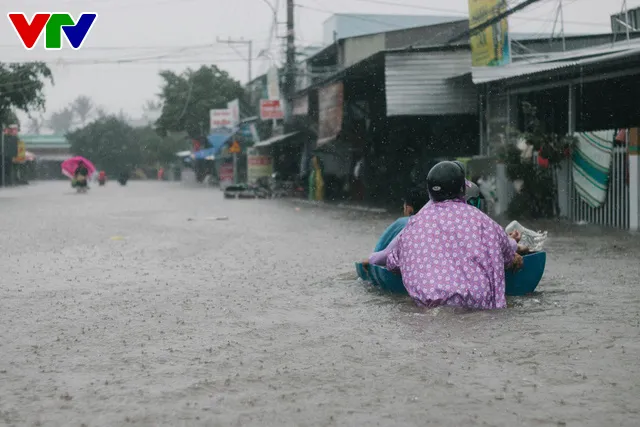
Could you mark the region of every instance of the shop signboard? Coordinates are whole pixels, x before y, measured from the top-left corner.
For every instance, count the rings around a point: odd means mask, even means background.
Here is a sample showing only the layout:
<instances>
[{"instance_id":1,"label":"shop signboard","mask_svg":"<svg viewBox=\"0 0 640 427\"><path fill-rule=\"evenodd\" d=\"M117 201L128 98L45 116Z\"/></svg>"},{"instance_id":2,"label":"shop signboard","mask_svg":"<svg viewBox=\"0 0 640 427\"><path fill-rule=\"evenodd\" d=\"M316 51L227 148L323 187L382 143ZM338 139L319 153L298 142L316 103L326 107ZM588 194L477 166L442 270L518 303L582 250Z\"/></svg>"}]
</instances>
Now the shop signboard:
<instances>
[{"instance_id":1,"label":"shop signboard","mask_svg":"<svg viewBox=\"0 0 640 427\"><path fill-rule=\"evenodd\" d=\"M260 100L260 116L261 120L279 120L284 118L284 114L282 109L280 100Z\"/></svg>"},{"instance_id":2,"label":"shop signboard","mask_svg":"<svg viewBox=\"0 0 640 427\"><path fill-rule=\"evenodd\" d=\"M210 112L210 129L213 133L214 130L219 131L222 129L233 129L233 120L232 113L230 109L211 109Z\"/></svg>"},{"instance_id":3,"label":"shop signboard","mask_svg":"<svg viewBox=\"0 0 640 427\"><path fill-rule=\"evenodd\" d=\"M295 116L304 116L308 115L309 106L308 99L308 95L304 95L294 99L292 107L292 114Z\"/></svg>"},{"instance_id":4,"label":"shop signboard","mask_svg":"<svg viewBox=\"0 0 640 427\"><path fill-rule=\"evenodd\" d=\"M342 128L343 116L344 87L342 82L338 82L323 88L318 91L319 121L318 141L316 145L320 146L329 142L337 137Z\"/></svg>"},{"instance_id":5,"label":"shop signboard","mask_svg":"<svg viewBox=\"0 0 640 427\"><path fill-rule=\"evenodd\" d=\"M272 157L265 155L260 155L257 150L253 149L248 151L247 163L248 169L247 167L248 182L253 185L259 178L270 177L273 173L273 168Z\"/></svg>"},{"instance_id":6,"label":"shop signboard","mask_svg":"<svg viewBox=\"0 0 640 427\"><path fill-rule=\"evenodd\" d=\"M234 176L233 163L229 162L224 162L226 163L221 164L218 169L219 181L220 188L224 190L228 186L233 184L234 180Z\"/></svg>"},{"instance_id":7,"label":"shop signboard","mask_svg":"<svg viewBox=\"0 0 640 427\"><path fill-rule=\"evenodd\" d=\"M267 75L267 95L269 100L280 100L280 88L279 75L278 68L274 66L269 69Z\"/></svg>"},{"instance_id":8,"label":"shop signboard","mask_svg":"<svg viewBox=\"0 0 640 427\"><path fill-rule=\"evenodd\" d=\"M231 118L231 127L236 128L240 123L240 112L239 101L240 100L236 99L227 104L227 108L230 112Z\"/></svg>"},{"instance_id":9,"label":"shop signboard","mask_svg":"<svg viewBox=\"0 0 640 427\"><path fill-rule=\"evenodd\" d=\"M506 18L490 26L470 38L470 42L472 54L472 67L497 66L508 65L511 61L511 56L508 25L508 20ZM497 16L507 10L507 0L469 0L469 26L472 29Z\"/></svg>"},{"instance_id":10,"label":"shop signboard","mask_svg":"<svg viewBox=\"0 0 640 427\"><path fill-rule=\"evenodd\" d=\"M17 153L13 160L14 163L18 163L20 164L26 162L26 147L24 141L18 139L17 144Z\"/></svg>"}]
</instances>

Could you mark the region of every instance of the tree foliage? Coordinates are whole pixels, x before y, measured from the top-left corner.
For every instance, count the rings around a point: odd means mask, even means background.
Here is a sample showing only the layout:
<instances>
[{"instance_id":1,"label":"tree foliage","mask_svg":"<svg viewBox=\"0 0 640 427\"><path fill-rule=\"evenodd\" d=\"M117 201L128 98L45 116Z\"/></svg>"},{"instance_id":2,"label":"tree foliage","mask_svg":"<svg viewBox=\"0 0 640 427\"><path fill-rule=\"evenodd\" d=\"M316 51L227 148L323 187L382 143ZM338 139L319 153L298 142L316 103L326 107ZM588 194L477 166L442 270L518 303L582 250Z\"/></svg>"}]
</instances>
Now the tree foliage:
<instances>
[{"instance_id":1,"label":"tree foliage","mask_svg":"<svg viewBox=\"0 0 640 427\"><path fill-rule=\"evenodd\" d=\"M53 78L50 70L47 65L41 62L27 62L29 63L11 64L6 64L0 63L0 122L7 123L12 120L9 116L13 110L20 110L26 112L30 112L36 110L44 110L45 104L45 99L43 91L47 80L53 83Z\"/></svg>"},{"instance_id":2,"label":"tree foliage","mask_svg":"<svg viewBox=\"0 0 640 427\"><path fill-rule=\"evenodd\" d=\"M47 121L48 127L52 129L54 133L59 134L65 134L69 132L73 127L75 118L74 111L71 107L66 107L61 110L52 113Z\"/></svg>"},{"instance_id":3,"label":"tree foliage","mask_svg":"<svg viewBox=\"0 0 640 427\"><path fill-rule=\"evenodd\" d=\"M203 66L197 70L189 69L181 74L177 74L171 71L162 71L160 75L163 81L162 88L159 98L162 103L161 117L156 121L157 131L164 135L168 132L185 132L193 138L208 134L209 128L209 110L219 108L226 108L228 102L243 96L243 88L239 82L231 78L227 72L221 70L215 66Z\"/></svg>"},{"instance_id":4,"label":"tree foliage","mask_svg":"<svg viewBox=\"0 0 640 427\"><path fill-rule=\"evenodd\" d=\"M89 159L100 169L110 174L117 174L123 171L130 171L142 164L142 153L134 133L134 129L125 122L114 116L108 116L90 123L86 126L69 133L67 137L71 145L71 151Z\"/></svg>"},{"instance_id":5,"label":"tree foliage","mask_svg":"<svg viewBox=\"0 0 640 427\"><path fill-rule=\"evenodd\" d=\"M80 125L84 126L89 118L93 112L95 106L91 98L85 95L81 95L76 98L71 105L72 110L77 117Z\"/></svg>"},{"instance_id":6,"label":"tree foliage","mask_svg":"<svg viewBox=\"0 0 640 427\"><path fill-rule=\"evenodd\" d=\"M177 160L174 153L188 149L188 141L185 134L169 134L165 136L161 136L151 127L134 128L128 124L126 118L122 114L113 115L98 119L81 128L69 133L67 137L71 145L72 152L90 159L99 168L110 174L115 174L125 171L130 171L139 167L153 167L167 165Z\"/></svg>"},{"instance_id":7,"label":"tree foliage","mask_svg":"<svg viewBox=\"0 0 640 427\"><path fill-rule=\"evenodd\" d=\"M40 135L43 127L45 127L45 121L44 116L41 115L37 116L30 116L27 123L27 132L31 134Z\"/></svg>"}]
</instances>

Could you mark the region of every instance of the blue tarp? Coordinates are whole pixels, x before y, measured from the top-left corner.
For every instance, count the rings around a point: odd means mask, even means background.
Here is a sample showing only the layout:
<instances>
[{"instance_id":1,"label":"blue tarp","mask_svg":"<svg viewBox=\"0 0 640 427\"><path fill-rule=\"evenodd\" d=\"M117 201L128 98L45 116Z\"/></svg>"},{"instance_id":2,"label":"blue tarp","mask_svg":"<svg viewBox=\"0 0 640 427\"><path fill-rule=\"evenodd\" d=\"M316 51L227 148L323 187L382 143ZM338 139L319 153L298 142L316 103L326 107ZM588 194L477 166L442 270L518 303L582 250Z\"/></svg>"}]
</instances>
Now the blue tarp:
<instances>
[{"instance_id":1,"label":"blue tarp","mask_svg":"<svg viewBox=\"0 0 640 427\"><path fill-rule=\"evenodd\" d=\"M194 153L194 158L197 160L201 160L207 158L205 157L214 156L217 154L217 150L214 146L213 148L210 148L198 151Z\"/></svg>"},{"instance_id":2,"label":"blue tarp","mask_svg":"<svg viewBox=\"0 0 640 427\"><path fill-rule=\"evenodd\" d=\"M234 133L213 133L208 136L207 139L208 142L214 150L213 155L217 155L221 152L223 147L232 137Z\"/></svg>"},{"instance_id":3,"label":"blue tarp","mask_svg":"<svg viewBox=\"0 0 640 427\"><path fill-rule=\"evenodd\" d=\"M233 134L223 133L212 133L207 138L207 143L212 146L194 153L194 158L201 160L211 156L215 156L219 155L222 149L227 142L232 138Z\"/></svg>"}]
</instances>

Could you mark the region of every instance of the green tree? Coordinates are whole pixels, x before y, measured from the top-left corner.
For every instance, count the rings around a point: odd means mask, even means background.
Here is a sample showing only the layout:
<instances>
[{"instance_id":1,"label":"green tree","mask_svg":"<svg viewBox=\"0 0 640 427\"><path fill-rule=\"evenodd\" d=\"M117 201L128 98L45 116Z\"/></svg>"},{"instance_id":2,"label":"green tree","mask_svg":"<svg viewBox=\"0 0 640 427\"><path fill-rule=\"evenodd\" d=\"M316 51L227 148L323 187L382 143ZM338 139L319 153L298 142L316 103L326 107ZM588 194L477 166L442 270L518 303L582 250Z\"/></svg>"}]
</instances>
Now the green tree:
<instances>
[{"instance_id":1,"label":"green tree","mask_svg":"<svg viewBox=\"0 0 640 427\"><path fill-rule=\"evenodd\" d=\"M189 149L189 141L185 133L170 133L164 136L159 135L152 126L134 128L134 134L141 151L143 158L143 163L147 166L154 167L159 165L166 166L176 161L175 153Z\"/></svg>"},{"instance_id":2,"label":"green tree","mask_svg":"<svg viewBox=\"0 0 640 427\"><path fill-rule=\"evenodd\" d=\"M109 116L109 114L107 110L103 107L101 106L99 106L95 108L95 117L98 119L104 119Z\"/></svg>"},{"instance_id":3,"label":"green tree","mask_svg":"<svg viewBox=\"0 0 640 427\"><path fill-rule=\"evenodd\" d=\"M31 134L40 135L41 133L42 128L45 126L45 122L44 118L40 115L41 116L30 116L27 125L27 132Z\"/></svg>"},{"instance_id":4,"label":"green tree","mask_svg":"<svg viewBox=\"0 0 640 427\"><path fill-rule=\"evenodd\" d=\"M124 121L115 116L109 116L90 123L86 126L70 133L66 136L71 145L72 152L90 159L100 169L114 175L124 171L131 171L141 165L143 160L143 154L135 130Z\"/></svg>"},{"instance_id":5,"label":"green tree","mask_svg":"<svg viewBox=\"0 0 640 427\"><path fill-rule=\"evenodd\" d=\"M94 109L94 104L91 98L85 95L81 95L76 98L71 105L71 109L78 118L80 125L84 126L91 115Z\"/></svg>"},{"instance_id":6,"label":"green tree","mask_svg":"<svg viewBox=\"0 0 640 427\"><path fill-rule=\"evenodd\" d=\"M55 112L51 114L47 123L49 127L57 134L65 134L69 132L73 126L75 117L74 112L70 107L66 107L59 111Z\"/></svg>"},{"instance_id":7,"label":"green tree","mask_svg":"<svg viewBox=\"0 0 640 427\"><path fill-rule=\"evenodd\" d=\"M41 62L28 62L30 63L10 64L6 64L0 63L0 122L7 123L11 121L10 114L15 110L20 110L28 113L35 110L43 111L45 106L45 99L43 91L47 80L53 83L53 78L50 70L47 65Z\"/></svg>"},{"instance_id":8,"label":"green tree","mask_svg":"<svg viewBox=\"0 0 640 427\"><path fill-rule=\"evenodd\" d=\"M162 102L153 100L149 100L145 102L142 108L143 112L143 119L150 124L155 122L159 116L162 110Z\"/></svg>"},{"instance_id":9,"label":"green tree","mask_svg":"<svg viewBox=\"0 0 640 427\"><path fill-rule=\"evenodd\" d=\"M240 83L230 77L228 73L214 66L203 66L197 70L189 69L180 75L170 71L163 71L159 74L163 80L162 89L159 97L162 104L162 109L160 117L156 122L157 131L165 136L168 132L185 132L192 137L198 137L207 134L209 130L209 113L211 109L226 108L227 103L232 100L243 96L243 89Z\"/></svg>"}]
</instances>

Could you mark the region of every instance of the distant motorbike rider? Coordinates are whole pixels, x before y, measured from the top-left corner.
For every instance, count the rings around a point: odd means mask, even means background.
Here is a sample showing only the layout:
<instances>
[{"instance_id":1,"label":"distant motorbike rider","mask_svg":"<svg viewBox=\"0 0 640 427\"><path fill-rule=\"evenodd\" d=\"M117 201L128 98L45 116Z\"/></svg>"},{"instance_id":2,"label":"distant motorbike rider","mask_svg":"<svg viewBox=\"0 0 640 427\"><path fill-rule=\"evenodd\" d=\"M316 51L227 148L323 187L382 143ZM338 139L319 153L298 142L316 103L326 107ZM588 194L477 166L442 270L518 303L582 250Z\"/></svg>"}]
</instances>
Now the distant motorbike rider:
<instances>
[{"instance_id":1,"label":"distant motorbike rider","mask_svg":"<svg viewBox=\"0 0 640 427\"><path fill-rule=\"evenodd\" d=\"M84 162L80 162L74 173L74 182L76 187L83 188L87 188L88 184L87 180L89 173L88 169Z\"/></svg>"},{"instance_id":2,"label":"distant motorbike rider","mask_svg":"<svg viewBox=\"0 0 640 427\"><path fill-rule=\"evenodd\" d=\"M118 179L118 182L123 186L125 186L127 183L130 177L129 172L125 171L121 172L120 172Z\"/></svg>"}]
</instances>

